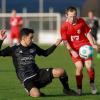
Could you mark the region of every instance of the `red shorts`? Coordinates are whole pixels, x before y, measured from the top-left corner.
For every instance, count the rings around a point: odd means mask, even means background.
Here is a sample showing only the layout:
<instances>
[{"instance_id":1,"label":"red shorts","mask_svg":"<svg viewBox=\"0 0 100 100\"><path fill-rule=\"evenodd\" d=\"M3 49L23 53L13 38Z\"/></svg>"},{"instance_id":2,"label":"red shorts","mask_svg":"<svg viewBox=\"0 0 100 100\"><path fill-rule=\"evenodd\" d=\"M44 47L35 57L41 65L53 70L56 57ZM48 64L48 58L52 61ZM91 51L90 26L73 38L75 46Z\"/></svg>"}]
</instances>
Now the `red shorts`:
<instances>
[{"instance_id":1,"label":"red shorts","mask_svg":"<svg viewBox=\"0 0 100 100\"><path fill-rule=\"evenodd\" d=\"M11 31L11 39L16 39L14 38L19 39L20 38L20 34L19 31Z\"/></svg>"},{"instance_id":2,"label":"red shorts","mask_svg":"<svg viewBox=\"0 0 100 100\"><path fill-rule=\"evenodd\" d=\"M93 58L84 59L82 58L78 55L78 57L74 58L76 57L72 56L71 52L70 55L74 64L75 63L78 61L82 61L84 65L85 60L86 61L89 60L93 60Z\"/></svg>"}]
</instances>

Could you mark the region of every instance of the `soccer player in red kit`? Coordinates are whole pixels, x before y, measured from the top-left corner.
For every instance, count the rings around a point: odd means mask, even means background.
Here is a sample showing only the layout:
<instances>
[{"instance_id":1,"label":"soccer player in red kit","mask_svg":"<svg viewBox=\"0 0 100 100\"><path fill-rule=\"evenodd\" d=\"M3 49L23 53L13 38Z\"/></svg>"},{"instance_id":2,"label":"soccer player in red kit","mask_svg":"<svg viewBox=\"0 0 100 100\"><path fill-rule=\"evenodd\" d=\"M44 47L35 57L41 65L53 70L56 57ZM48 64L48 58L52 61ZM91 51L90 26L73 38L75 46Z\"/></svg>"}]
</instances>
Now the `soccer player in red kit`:
<instances>
[{"instance_id":1,"label":"soccer player in red kit","mask_svg":"<svg viewBox=\"0 0 100 100\"><path fill-rule=\"evenodd\" d=\"M15 44L13 43L16 42L14 43L19 43L20 29L21 25L22 27L23 22L22 17L16 15L16 10L12 10L11 17L10 16L10 21L11 31L10 29L11 33L10 35L11 37L11 45Z\"/></svg>"},{"instance_id":2,"label":"soccer player in red kit","mask_svg":"<svg viewBox=\"0 0 100 100\"><path fill-rule=\"evenodd\" d=\"M69 50L71 58L74 63L76 67L76 77L77 91L78 95L81 95L82 93L82 81L83 77L82 70L84 65L85 65L87 70L90 81L90 85L92 94L96 94L97 92L97 91L96 87L94 83L95 75L94 69L92 63L92 58L86 59L84 59L80 58L79 53L79 48L83 45L90 45L96 50L98 49L97 45L94 43L93 38L90 33L91 30L90 29L87 25L85 21L81 18L77 18L77 9L74 7L69 7L65 12L66 20L63 24L62 22L61 31L61 36L64 43L65 47Z\"/></svg>"}]
</instances>

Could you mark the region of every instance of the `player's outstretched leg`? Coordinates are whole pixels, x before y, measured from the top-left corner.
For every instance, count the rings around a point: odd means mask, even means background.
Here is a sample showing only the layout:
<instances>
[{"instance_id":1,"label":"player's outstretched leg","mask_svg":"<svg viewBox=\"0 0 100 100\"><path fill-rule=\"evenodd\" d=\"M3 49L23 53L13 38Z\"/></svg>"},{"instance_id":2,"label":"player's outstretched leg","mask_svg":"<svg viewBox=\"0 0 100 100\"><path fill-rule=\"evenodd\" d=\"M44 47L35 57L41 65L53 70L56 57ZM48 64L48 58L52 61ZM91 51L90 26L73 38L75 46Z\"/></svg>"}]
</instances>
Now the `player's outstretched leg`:
<instances>
[{"instance_id":1,"label":"player's outstretched leg","mask_svg":"<svg viewBox=\"0 0 100 100\"><path fill-rule=\"evenodd\" d=\"M63 90L64 94L69 95L77 95L76 92L69 88L68 79L68 77L65 71L63 70L65 69L60 68L56 68L54 69L53 70L53 77L55 78L59 78L61 83L63 86Z\"/></svg>"}]
</instances>

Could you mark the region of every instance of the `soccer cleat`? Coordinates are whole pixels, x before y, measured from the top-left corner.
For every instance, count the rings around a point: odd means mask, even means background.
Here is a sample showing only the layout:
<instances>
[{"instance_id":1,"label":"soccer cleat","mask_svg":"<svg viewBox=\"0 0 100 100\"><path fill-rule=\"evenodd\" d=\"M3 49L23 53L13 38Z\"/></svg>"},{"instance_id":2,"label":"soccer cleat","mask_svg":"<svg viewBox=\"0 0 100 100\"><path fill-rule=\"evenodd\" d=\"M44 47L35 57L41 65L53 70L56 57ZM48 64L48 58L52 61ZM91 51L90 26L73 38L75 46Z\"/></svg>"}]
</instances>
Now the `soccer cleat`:
<instances>
[{"instance_id":1,"label":"soccer cleat","mask_svg":"<svg viewBox=\"0 0 100 100\"><path fill-rule=\"evenodd\" d=\"M90 83L91 90L92 94L96 94L97 92L97 91L96 87L94 83Z\"/></svg>"},{"instance_id":2,"label":"soccer cleat","mask_svg":"<svg viewBox=\"0 0 100 100\"><path fill-rule=\"evenodd\" d=\"M63 89L63 93L66 95L77 95L77 94L74 90L70 89Z\"/></svg>"},{"instance_id":3,"label":"soccer cleat","mask_svg":"<svg viewBox=\"0 0 100 100\"><path fill-rule=\"evenodd\" d=\"M80 97L82 94L82 89L78 89L77 92L77 93Z\"/></svg>"}]
</instances>

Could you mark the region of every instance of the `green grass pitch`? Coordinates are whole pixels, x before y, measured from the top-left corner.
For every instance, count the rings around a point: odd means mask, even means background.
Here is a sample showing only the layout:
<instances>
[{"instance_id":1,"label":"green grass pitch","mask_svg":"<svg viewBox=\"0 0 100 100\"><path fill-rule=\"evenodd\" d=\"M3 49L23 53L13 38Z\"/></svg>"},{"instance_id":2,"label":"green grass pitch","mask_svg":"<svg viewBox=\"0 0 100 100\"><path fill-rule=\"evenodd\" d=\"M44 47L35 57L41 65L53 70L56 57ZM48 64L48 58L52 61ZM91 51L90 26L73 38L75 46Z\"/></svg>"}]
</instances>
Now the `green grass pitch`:
<instances>
[{"instance_id":1,"label":"green grass pitch","mask_svg":"<svg viewBox=\"0 0 100 100\"><path fill-rule=\"evenodd\" d=\"M84 76L83 83L83 87L84 95L82 96L67 96L63 95L62 91L62 87L58 79L53 80L53 81L50 85L40 90L43 92L48 95L46 97L42 97L34 98L27 96L25 91L24 91L23 87L20 83L16 76L15 70L14 68L10 57L5 57L7 58L0 57L0 100L100 100L100 59L97 59L95 56L94 61L95 72L96 79L95 79L98 91L98 94L96 95L92 95L90 89L89 84L89 80L87 74L86 68L84 68L83 72ZM37 62L38 66L45 67L60 67L64 68L67 72L69 77L69 83L71 88L75 90L76 90L75 72L75 67L70 58L69 55L64 46L59 46L55 51L55 52L46 58L44 57L36 57L36 64ZM43 48L47 48L49 46L40 46Z\"/></svg>"}]
</instances>

